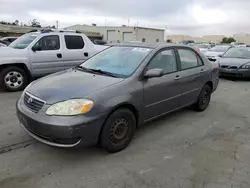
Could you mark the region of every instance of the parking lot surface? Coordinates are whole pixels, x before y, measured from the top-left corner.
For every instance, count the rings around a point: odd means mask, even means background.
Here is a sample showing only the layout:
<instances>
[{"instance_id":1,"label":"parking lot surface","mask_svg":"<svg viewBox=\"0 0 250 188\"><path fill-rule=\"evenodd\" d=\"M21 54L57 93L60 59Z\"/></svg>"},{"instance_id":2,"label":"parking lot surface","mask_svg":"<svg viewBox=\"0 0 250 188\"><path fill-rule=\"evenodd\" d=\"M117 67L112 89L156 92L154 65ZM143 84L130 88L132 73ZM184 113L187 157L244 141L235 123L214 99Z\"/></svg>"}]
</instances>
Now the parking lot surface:
<instances>
[{"instance_id":1,"label":"parking lot surface","mask_svg":"<svg viewBox=\"0 0 250 188\"><path fill-rule=\"evenodd\" d=\"M211 104L205 112L199 113L189 109L185 109L148 124L139 129L133 141L127 149L119 153L109 154L102 150L94 147L81 149L67 149L53 148L34 141L21 130L15 115L15 102L21 93L10 93L0 92L0 188L86 188L148 188L157 187L173 188L250 188L250 182L250 97L249 81L239 81L221 80L219 87L212 97Z\"/></svg>"}]
</instances>

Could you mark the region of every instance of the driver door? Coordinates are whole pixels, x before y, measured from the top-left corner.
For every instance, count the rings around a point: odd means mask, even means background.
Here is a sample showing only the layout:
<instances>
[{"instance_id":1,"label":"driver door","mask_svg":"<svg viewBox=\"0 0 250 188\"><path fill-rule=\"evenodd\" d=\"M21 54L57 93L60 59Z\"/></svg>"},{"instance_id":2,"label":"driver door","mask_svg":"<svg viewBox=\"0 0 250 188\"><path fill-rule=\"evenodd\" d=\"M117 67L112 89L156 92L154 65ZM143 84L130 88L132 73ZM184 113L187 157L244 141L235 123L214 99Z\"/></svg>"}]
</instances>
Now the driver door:
<instances>
[{"instance_id":1,"label":"driver door","mask_svg":"<svg viewBox=\"0 0 250 188\"><path fill-rule=\"evenodd\" d=\"M33 76L37 76L37 77L46 75L60 71L65 69L64 64L62 51L61 46L61 39L59 35L47 35L49 36L44 36L39 40L36 42L34 46L40 50L34 51L31 48L29 52L30 54L30 59L33 72Z\"/></svg>"},{"instance_id":2,"label":"driver door","mask_svg":"<svg viewBox=\"0 0 250 188\"><path fill-rule=\"evenodd\" d=\"M161 77L147 79L144 83L144 113L145 121L148 121L158 117L174 110L180 107L179 101L181 96L181 89L180 87L181 83L179 79L179 75L176 56L175 50L169 48L160 51L154 56L147 67L147 70L156 68L163 69L164 75Z\"/></svg>"}]
</instances>

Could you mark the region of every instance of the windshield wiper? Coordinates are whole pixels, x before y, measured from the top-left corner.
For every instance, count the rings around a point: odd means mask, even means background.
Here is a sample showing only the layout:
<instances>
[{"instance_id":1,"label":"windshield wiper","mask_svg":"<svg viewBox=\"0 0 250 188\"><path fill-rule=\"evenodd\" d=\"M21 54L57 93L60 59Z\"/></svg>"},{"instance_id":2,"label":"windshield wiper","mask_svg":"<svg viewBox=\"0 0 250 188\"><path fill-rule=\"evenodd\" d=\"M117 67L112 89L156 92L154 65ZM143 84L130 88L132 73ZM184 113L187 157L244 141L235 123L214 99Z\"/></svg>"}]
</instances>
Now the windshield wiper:
<instances>
[{"instance_id":1,"label":"windshield wiper","mask_svg":"<svg viewBox=\"0 0 250 188\"><path fill-rule=\"evenodd\" d=\"M89 69L79 65L80 66L75 67L78 69L82 70L86 72L90 72L93 73L95 72Z\"/></svg>"},{"instance_id":2,"label":"windshield wiper","mask_svg":"<svg viewBox=\"0 0 250 188\"><path fill-rule=\"evenodd\" d=\"M119 77L110 72L104 71L100 69L89 69L90 71L101 74L113 77L117 77L115 78Z\"/></svg>"}]
</instances>

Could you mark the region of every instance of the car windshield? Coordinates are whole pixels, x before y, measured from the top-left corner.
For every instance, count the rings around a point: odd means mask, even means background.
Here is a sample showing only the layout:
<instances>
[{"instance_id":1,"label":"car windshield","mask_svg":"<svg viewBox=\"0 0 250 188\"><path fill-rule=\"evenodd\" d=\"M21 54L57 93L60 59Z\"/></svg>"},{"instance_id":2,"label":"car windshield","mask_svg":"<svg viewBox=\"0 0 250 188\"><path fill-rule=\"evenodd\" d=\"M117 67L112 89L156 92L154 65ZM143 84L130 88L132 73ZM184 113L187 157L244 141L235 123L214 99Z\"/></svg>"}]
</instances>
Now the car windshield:
<instances>
[{"instance_id":1,"label":"car windshield","mask_svg":"<svg viewBox=\"0 0 250 188\"><path fill-rule=\"evenodd\" d=\"M226 52L229 48L229 46L216 46L212 48L211 47L210 51L219 52Z\"/></svg>"},{"instance_id":2,"label":"car windshield","mask_svg":"<svg viewBox=\"0 0 250 188\"><path fill-rule=\"evenodd\" d=\"M223 57L234 58L250 58L250 49L248 48L232 48L228 50L223 56Z\"/></svg>"},{"instance_id":3,"label":"car windshield","mask_svg":"<svg viewBox=\"0 0 250 188\"><path fill-rule=\"evenodd\" d=\"M133 47L111 47L103 51L86 61L82 64L79 66L90 70L97 70L110 73L118 77L127 77L129 76L135 71L145 58L145 57L153 50L149 48Z\"/></svg>"},{"instance_id":4,"label":"car windshield","mask_svg":"<svg viewBox=\"0 0 250 188\"><path fill-rule=\"evenodd\" d=\"M17 49L25 49L31 42L37 38L38 34L30 33L28 34L26 34L20 37L10 44L9 47L11 47Z\"/></svg>"},{"instance_id":5,"label":"car windshield","mask_svg":"<svg viewBox=\"0 0 250 188\"><path fill-rule=\"evenodd\" d=\"M195 44L196 47L201 48L205 48L205 49L209 48L209 45L203 44Z\"/></svg>"}]
</instances>

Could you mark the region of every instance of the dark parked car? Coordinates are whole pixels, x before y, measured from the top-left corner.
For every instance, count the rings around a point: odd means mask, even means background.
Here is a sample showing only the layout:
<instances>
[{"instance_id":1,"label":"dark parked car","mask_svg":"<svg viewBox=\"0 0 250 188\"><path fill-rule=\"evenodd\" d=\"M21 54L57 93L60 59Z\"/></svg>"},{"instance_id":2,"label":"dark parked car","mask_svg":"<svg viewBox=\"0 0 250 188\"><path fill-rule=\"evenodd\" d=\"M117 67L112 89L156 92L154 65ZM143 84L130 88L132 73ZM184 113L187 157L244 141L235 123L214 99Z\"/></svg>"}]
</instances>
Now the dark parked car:
<instances>
[{"instance_id":1,"label":"dark parked car","mask_svg":"<svg viewBox=\"0 0 250 188\"><path fill-rule=\"evenodd\" d=\"M232 48L230 49L223 55L217 60L220 66L220 75L223 76L247 78L250 78L250 48L248 47L239 47L235 48Z\"/></svg>"},{"instance_id":2,"label":"dark parked car","mask_svg":"<svg viewBox=\"0 0 250 188\"><path fill-rule=\"evenodd\" d=\"M115 44L87 60L80 66L42 78L31 83L24 91L17 103L17 115L23 128L34 138L46 144L61 147L74 147L80 145L92 145L98 143L110 152L117 152L128 146L134 135L137 127L145 123L182 108L192 105L199 111L205 110L209 104L211 95L216 90L218 83L218 68L211 63L201 54L192 48L187 46L162 44L153 45L147 44L129 43L131 44Z\"/></svg>"}]
</instances>

